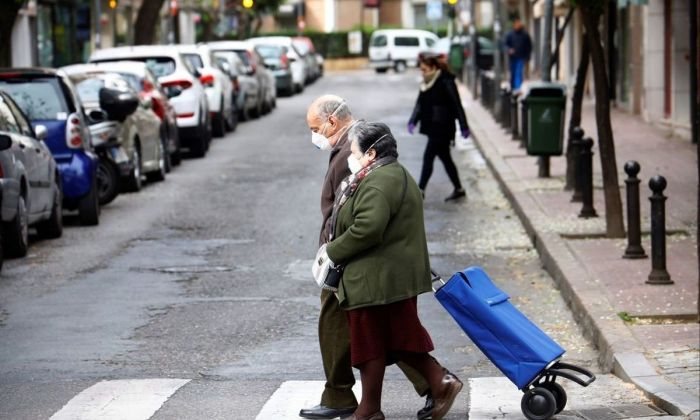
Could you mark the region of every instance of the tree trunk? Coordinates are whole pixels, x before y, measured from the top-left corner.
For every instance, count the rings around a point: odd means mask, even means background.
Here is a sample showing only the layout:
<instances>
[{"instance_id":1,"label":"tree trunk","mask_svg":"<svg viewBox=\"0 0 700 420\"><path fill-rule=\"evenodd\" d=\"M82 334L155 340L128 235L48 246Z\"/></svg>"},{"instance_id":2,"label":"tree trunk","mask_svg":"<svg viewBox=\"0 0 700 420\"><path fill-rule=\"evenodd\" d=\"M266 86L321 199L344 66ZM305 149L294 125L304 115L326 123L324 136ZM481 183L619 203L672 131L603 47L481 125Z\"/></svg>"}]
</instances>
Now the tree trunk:
<instances>
[{"instance_id":1,"label":"tree trunk","mask_svg":"<svg viewBox=\"0 0 700 420\"><path fill-rule=\"evenodd\" d=\"M159 14L165 0L149 0L147 1L143 1L138 13L134 28L134 45L148 45L154 43L155 29L157 25Z\"/></svg>"},{"instance_id":2,"label":"tree trunk","mask_svg":"<svg viewBox=\"0 0 700 420\"><path fill-rule=\"evenodd\" d=\"M596 8L596 5L589 2L579 2L586 34L589 43L595 86L597 131L599 139L598 143L602 170L605 201L606 235L610 238L624 238L625 234L619 183L617 170L613 135L610 116L610 102L604 52L601 43L600 34L598 26L602 10Z\"/></svg>"},{"instance_id":3,"label":"tree trunk","mask_svg":"<svg viewBox=\"0 0 700 420\"><path fill-rule=\"evenodd\" d=\"M573 153L574 151L571 145L572 131L574 127L579 127L581 123L582 105L585 88L586 77L590 61L588 41L585 35L582 40L581 57L577 71L575 84L572 97L572 107L568 130L568 139L566 156L567 160L566 177L566 181L565 190L570 190L574 188L575 182L575 162L577 158Z\"/></svg>"},{"instance_id":4,"label":"tree trunk","mask_svg":"<svg viewBox=\"0 0 700 420\"><path fill-rule=\"evenodd\" d=\"M11 49L12 45L11 40L13 25L23 2L14 0L10 0L7 4L3 6L3 10L0 14L0 67L12 67L12 56Z\"/></svg>"}]
</instances>

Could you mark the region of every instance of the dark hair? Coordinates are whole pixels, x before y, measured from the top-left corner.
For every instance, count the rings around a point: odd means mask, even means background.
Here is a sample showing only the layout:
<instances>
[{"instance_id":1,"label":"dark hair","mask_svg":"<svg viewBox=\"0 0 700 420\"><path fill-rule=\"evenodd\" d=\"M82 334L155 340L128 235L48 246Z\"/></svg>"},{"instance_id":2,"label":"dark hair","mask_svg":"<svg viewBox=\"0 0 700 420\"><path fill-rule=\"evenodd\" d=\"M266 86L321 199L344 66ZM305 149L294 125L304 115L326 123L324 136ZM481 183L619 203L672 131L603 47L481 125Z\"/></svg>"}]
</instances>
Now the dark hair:
<instances>
[{"instance_id":1,"label":"dark hair","mask_svg":"<svg viewBox=\"0 0 700 420\"><path fill-rule=\"evenodd\" d=\"M362 153L366 153L371 148L375 150L378 158L388 157L386 156L398 157L397 144L395 139L390 129L386 124L378 122L368 122L364 120L358 120L349 131L349 139L352 141L357 141L359 148Z\"/></svg>"},{"instance_id":2,"label":"dark hair","mask_svg":"<svg viewBox=\"0 0 700 420\"><path fill-rule=\"evenodd\" d=\"M444 60L440 58L440 55L427 53L419 54L419 62L431 67L437 68L446 73L453 74L448 64Z\"/></svg>"}]
</instances>

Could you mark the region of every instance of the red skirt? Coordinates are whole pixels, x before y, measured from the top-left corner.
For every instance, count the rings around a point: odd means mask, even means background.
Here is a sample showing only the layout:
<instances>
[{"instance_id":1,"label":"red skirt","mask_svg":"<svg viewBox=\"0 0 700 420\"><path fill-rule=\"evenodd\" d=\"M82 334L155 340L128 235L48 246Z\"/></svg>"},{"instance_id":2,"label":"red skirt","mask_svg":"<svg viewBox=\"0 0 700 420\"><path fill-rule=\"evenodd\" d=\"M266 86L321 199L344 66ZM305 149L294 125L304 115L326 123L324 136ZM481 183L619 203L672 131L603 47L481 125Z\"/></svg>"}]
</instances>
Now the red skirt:
<instances>
[{"instance_id":1,"label":"red skirt","mask_svg":"<svg viewBox=\"0 0 700 420\"><path fill-rule=\"evenodd\" d=\"M395 352L405 352L426 353L434 350L434 345L428 333L419 321L417 310L417 297L408 299L385 305L370 306L346 311L349 322L351 346L351 364L356 367L364 362L385 356L389 365L396 362Z\"/></svg>"}]
</instances>

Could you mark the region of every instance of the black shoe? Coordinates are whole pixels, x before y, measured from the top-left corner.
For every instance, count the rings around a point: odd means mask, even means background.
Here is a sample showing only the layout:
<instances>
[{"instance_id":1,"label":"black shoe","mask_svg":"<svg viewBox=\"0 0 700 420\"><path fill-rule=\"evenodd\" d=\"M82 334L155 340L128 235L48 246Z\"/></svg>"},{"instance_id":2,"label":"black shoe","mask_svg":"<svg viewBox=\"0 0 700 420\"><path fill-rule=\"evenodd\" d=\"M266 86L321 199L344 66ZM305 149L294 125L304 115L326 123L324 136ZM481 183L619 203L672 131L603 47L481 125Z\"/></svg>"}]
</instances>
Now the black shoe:
<instances>
[{"instance_id":1,"label":"black shoe","mask_svg":"<svg viewBox=\"0 0 700 420\"><path fill-rule=\"evenodd\" d=\"M434 406L434 401L432 396L429 392L426 397L425 406L417 412L417 420L424 420L432 418L432 414Z\"/></svg>"},{"instance_id":2,"label":"black shoe","mask_svg":"<svg viewBox=\"0 0 700 420\"><path fill-rule=\"evenodd\" d=\"M445 202L459 199L466 196L466 193L464 189L455 189L449 196L445 198Z\"/></svg>"},{"instance_id":3,"label":"black shoe","mask_svg":"<svg viewBox=\"0 0 700 420\"><path fill-rule=\"evenodd\" d=\"M301 417L311 419L332 419L340 417L347 417L353 414L357 407L339 408L332 408L321 405L316 406L308 409L304 409L300 410L299 415Z\"/></svg>"}]
</instances>

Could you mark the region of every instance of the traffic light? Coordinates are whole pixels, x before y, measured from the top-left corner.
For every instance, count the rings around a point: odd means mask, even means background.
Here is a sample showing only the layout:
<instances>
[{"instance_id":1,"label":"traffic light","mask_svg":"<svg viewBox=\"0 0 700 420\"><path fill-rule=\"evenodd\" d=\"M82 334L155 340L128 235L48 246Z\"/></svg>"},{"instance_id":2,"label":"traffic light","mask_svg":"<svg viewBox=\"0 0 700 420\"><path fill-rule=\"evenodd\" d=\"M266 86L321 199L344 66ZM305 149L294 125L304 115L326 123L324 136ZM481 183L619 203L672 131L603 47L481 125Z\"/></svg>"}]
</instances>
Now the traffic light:
<instances>
[{"instance_id":1,"label":"traffic light","mask_svg":"<svg viewBox=\"0 0 700 420\"><path fill-rule=\"evenodd\" d=\"M117 7L117 0L109 0L109 8L112 9L116 9Z\"/></svg>"},{"instance_id":2,"label":"traffic light","mask_svg":"<svg viewBox=\"0 0 700 420\"><path fill-rule=\"evenodd\" d=\"M254 0L243 0L242 4L244 8L249 9L253 7L254 5Z\"/></svg>"}]
</instances>

